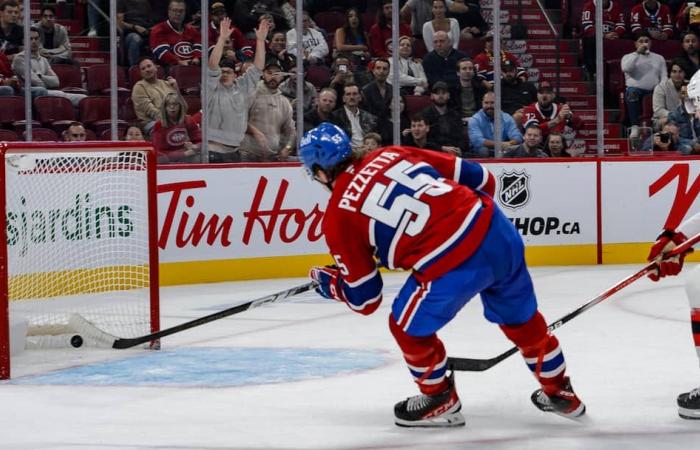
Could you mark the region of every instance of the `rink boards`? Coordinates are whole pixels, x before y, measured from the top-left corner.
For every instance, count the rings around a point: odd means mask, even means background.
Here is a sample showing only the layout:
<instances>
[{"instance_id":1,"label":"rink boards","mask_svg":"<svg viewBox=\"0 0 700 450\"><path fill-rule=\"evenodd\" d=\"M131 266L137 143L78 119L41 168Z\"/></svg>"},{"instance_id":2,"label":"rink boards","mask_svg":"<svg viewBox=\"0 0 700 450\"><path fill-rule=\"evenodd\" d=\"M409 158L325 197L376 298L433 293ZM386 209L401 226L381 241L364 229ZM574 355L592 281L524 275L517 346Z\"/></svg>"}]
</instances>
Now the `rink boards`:
<instances>
[{"instance_id":1,"label":"rink boards","mask_svg":"<svg viewBox=\"0 0 700 450\"><path fill-rule=\"evenodd\" d=\"M161 280L162 285L245 279L302 276L312 264L330 263L320 228L328 194L295 164L236 166L232 165L167 167L158 171ZM496 200L522 235L527 248L527 261L533 265L558 265L643 262L649 246L663 227L675 227L686 217L700 210L696 198L700 190L700 158L639 158L516 160L486 164L497 179Z\"/></svg>"}]
</instances>

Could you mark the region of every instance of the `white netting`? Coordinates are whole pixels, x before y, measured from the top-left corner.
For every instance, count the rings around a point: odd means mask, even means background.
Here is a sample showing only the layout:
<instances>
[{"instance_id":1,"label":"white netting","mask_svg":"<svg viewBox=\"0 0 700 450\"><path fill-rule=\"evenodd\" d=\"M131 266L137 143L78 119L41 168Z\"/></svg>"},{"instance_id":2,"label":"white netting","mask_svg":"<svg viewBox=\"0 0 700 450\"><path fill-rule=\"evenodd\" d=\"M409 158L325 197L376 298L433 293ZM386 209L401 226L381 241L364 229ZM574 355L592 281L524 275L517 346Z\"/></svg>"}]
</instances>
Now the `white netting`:
<instances>
[{"instance_id":1,"label":"white netting","mask_svg":"<svg viewBox=\"0 0 700 450\"><path fill-rule=\"evenodd\" d=\"M148 183L145 151L96 151L92 153L41 153L25 151L5 154L10 315L24 316L29 320L29 334L63 334L71 314L78 313L106 332L122 337L136 337L150 332L150 297L148 211Z\"/></svg>"}]
</instances>

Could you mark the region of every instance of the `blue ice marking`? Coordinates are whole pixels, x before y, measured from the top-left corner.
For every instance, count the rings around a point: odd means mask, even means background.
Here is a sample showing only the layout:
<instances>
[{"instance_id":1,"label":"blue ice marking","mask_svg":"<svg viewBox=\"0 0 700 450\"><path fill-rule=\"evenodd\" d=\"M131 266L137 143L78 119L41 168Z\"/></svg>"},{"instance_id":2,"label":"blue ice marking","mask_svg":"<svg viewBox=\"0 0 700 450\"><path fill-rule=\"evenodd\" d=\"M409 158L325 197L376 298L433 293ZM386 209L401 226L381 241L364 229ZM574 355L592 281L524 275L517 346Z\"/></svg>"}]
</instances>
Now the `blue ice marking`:
<instances>
[{"instance_id":1,"label":"blue ice marking","mask_svg":"<svg viewBox=\"0 0 700 450\"><path fill-rule=\"evenodd\" d=\"M95 385L199 387L224 387L296 381L331 376L372 369L386 363L389 355L376 350L275 348L229 348L192 347L168 350L150 351L134 357L60 370L46 374L23 377L11 380L9 384L42 385Z\"/></svg>"}]
</instances>

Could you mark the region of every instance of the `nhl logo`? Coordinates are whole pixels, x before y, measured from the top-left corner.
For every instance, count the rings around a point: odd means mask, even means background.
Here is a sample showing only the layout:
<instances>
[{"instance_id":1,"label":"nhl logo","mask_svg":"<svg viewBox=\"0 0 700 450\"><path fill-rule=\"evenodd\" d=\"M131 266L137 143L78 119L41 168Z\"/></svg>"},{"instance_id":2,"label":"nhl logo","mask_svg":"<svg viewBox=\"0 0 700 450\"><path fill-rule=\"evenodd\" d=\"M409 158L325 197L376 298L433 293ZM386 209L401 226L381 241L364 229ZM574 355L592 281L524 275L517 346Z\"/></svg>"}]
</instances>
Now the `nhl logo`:
<instances>
[{"instance_id":1,"label":"nhl logo","mask_svg":"<svg viewBox=\"0 0 700 450\"><path fill-rule=\"evenodd\" d=\"M522 207L526 205L530 198L529 189L529 180L530 176L524 171L515 171L513 172L503 172L499 175L500 185L500 189L498 199L502 206L514 210Z\"/></svg>"}]
</instances>

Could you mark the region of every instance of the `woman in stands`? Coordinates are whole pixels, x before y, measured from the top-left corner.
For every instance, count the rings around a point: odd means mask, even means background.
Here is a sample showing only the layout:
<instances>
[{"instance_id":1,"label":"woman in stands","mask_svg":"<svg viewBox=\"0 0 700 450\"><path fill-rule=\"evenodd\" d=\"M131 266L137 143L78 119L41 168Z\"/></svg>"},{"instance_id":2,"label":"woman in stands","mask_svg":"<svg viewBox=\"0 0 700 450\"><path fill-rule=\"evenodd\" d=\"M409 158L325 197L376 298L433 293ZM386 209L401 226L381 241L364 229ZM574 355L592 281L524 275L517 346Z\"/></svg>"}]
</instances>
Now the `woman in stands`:
<instances>
[{"instance_id":1,"label":"woman in stands","mask_svg":"<svg viewBox=\"0 0 700 450\"><path fill-rule=\"evenodd\" d=\"M552 157L571 157L567 150L568 146L566 140L562 134L558 132L550 132L545 142L544 149L545 153Z\"/></svg>"},{"instance_id":2,"label":"woman in stands","mask_svg":"<svg viewBox=\"0 0 700 450\"><path fill-rule=\"evenodd\" d=\"M433 37L436 32L441 31L445 31L449 35L454 49L458 48L460 37L460 28L457 19L447 17L447 5L445 0L434 0L432 9L433 19L423 24L422 36L428 53L433 50Z\"/></svg>"},{"instance_id":3,"label":"woman in stands","mask_svg":"<svg viewBox=\"0 0 700 450\"><path fill-rule=\"evenodd\" d=\"M422 95L427 91L428 85L428 80L422 65L421 60L413 57L413 49L412 38L407 36L402 36L399 40L399 82L402 95ZM389 80L393 79L393 62L390 58L390 69Z\"/></svg>"},{"instance_id":4,"label":"woman in stands","mask_svg":"<svg viewBox=\"0 0 700 450\"><path fill-rule=\"evenodd\" d=\"M368 38L363 26L361 17L356 8L351 8L347 10L345 24L335 31L334 44L335 48L333 56L334 60L340 54L348 55L355 67L366 67L369 57Z\"/></svg>"},{"instance_id":5,"label":"woman in stands","mask_svg":"<svg viewBox=\"0 0 700 450\"><path fill-rule=\"evenodd\" d=\"M196 162L200 153L201 139L201 132L199 127L191 117L187 115L187 105L182 97L175 93L168 93L165 98L161 107L161 120L157 121L152 132L152 142L158 153L158 163L184 162Z\"/></svg>"},{"instance_id":6,"label":"woman in stands","mask_svg":"<svg viewBox=\"0 0 700 450\"><path fill-rule=\"evenodd\" d=\"M145 139L142 129L137 125L130 125L126 130L124 136L124 141L144 141Z\"/></svg>"}]
</instances>

